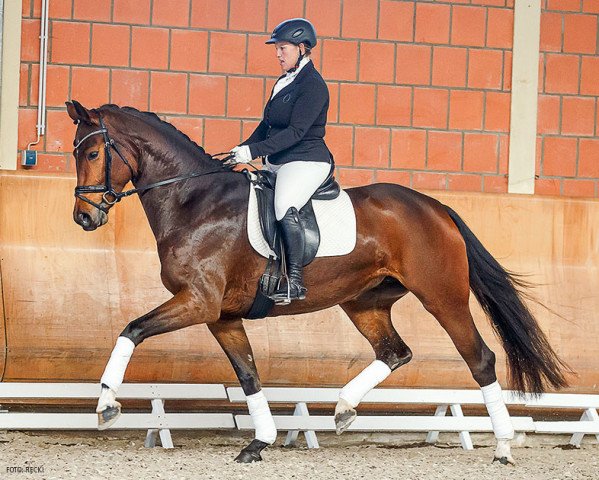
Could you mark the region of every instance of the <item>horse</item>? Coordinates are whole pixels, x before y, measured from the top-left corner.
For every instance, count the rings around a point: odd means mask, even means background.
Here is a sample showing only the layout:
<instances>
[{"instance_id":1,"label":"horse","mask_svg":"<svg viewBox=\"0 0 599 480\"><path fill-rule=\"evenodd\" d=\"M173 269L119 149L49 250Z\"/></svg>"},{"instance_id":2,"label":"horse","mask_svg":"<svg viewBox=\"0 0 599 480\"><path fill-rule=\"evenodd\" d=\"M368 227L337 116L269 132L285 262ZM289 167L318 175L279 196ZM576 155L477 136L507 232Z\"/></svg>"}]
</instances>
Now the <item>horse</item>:
<instances>
[{"instance_id":1,"label":"horse","mask_svg":"<svg viewBox=\"0 0 599 480\"><path fill-rule=\"evenodd\" d=\"M111 207L127 195L138 194L156 241L163 284L173 296L168 301L129 323L120 334L103 374L97 408L99 429L108 428L122 412L116 396L134 348L149 337L204 323L229 359L247 398L248 408L255 427L255 437L235 459L244 463L262 460L261 452L276 440L276 428L260 383L251 347L242 322L254 300L258 280L267 262L251 248L246 231L249 179L212 156L183 133L153 113L109 104L90 110L74 100L66 102L68 114L77 125L74 141L77 179L73 218L86 232L106 224ZM480 303L506 352L509 386L520 392L538 393L566 386L569 368L554 351L525 302L527 283L519 276L506 270L493 258L457 213L433 198L400 185L380 183L346 190L355 209L357 236L355 248L345 256L316 258L305 270L307 299L274 306L269 316L303 314L339 305L374 349L375 360L342 389L334 412L337 434L345 431L356 417L356 408L366 393L412 358L412 351L396 331L391 320L391 306L410 291L445 329L482 391L497 443L493 458L504 464L514 463L510 447L514 432L495 372L495 356L476 329L469 307L470 290ZM130 180L135 189L122 191Z\"/></svg>"}]
</instances>

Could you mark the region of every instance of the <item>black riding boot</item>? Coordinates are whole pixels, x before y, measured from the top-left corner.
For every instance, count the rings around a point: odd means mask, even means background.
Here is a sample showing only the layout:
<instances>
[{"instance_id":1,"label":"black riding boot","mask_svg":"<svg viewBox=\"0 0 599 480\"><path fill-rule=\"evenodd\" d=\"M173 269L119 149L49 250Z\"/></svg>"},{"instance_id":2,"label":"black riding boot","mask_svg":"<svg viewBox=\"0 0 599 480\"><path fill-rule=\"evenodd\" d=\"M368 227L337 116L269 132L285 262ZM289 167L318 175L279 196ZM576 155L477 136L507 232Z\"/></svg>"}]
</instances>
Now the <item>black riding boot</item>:
<instances>
[{"instance_id":1,"label":"black riding boot","mask_svg":"<svg viewBox=\"0 0 599 480\"><path fill-rule=\"evenodd\" d=\"M300 224L298 211L292 206L279 222L287 263L287 273L289 284L281 287L272 295L272 299L279 303L288 303L289 300L301 300L305 299L306 289L303 284L303 260L305 239L304 238L304 233Z\"/></svg>"}]
</instances>

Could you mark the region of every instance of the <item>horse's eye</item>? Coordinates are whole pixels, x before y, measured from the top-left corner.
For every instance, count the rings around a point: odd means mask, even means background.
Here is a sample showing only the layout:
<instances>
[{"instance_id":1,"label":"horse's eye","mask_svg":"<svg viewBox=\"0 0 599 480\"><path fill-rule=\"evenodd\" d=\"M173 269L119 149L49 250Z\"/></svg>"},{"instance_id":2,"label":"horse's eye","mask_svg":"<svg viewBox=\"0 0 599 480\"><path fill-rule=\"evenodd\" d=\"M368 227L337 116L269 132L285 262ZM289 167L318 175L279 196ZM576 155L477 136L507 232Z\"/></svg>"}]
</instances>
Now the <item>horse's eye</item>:
<instances>
[{"instance_id":1,"label":"horse's eye","mask_svg":"<svg viewBox=\"0 0 599 480\"><path fill-rule=\"evenodd\" d=\"M89 153L88 154L87 156L88 160L94 160L98 158L99 152L97 151L93 151Z\"/></svg>"}]
</instances>

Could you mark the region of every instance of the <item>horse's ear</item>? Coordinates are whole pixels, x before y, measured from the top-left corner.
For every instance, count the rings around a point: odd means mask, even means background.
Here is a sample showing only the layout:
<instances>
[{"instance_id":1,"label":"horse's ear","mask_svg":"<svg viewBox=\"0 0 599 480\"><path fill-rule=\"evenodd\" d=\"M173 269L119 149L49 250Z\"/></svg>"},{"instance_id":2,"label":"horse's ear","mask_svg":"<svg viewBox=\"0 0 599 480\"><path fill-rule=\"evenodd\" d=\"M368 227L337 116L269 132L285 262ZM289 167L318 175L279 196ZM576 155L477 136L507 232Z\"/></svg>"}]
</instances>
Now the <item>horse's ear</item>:
<instances>
[{"instance_id":1,"label":"horse's ear","mask_svg":"<svg viewBox=\"0 0 599 480\"><path fill-rule=\"evenodd\" d=\"M92 124L92 122L88 111L85 107L75 100L65 102L67 107L67 111L69 115L76 125L82 121L90 125Z\"/></svg>"}]
</instances>

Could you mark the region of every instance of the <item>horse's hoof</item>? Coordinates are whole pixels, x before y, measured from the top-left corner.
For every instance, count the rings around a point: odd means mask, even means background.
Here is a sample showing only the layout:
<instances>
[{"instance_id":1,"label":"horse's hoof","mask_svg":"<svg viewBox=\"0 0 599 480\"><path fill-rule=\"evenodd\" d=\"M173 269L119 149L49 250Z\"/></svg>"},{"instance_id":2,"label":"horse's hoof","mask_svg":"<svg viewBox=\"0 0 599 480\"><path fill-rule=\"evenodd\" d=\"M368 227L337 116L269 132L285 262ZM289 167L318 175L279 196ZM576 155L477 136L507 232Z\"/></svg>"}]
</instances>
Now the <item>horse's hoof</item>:
<instances>
[{"instance_id":1,"label":"horse's hoof","mask_svg":"<svg viewBox=\"0 0 599 480\"><path fill-rule=\"evenodd\" d=\"M513 458L511 457L505 457L505 456L500 458L496 457L493 460L493 462L497 462L496 461L502 464L503 465L515 465L515 462Z\"/></svg>"},{"instance_id":2,"label":"horse's hoof","mask_svg":"<svg viewBox=\"0 0 599 480\"><path fill-rule=\"evenodd\" d=\"M121 405L116 401L116 405L108 406L105 409L98 413L98 430L103 430L107 429L113 425L117 421L121 414Z\"/></svg>"},{"instance_id":3,"label":"horse's hoof","mask_svg":"<svg viewBox=\"0 0 599 480\"><path fill-rule=\"evenodd\" d=\"M336 435L339 435L345 431L353 422L357 418L357 413L355 409L351 408L351 409L341 412L335 414Z\"/></svg>"},{"instance_id":4,"label":"horse's hoof","mask_svg":"<svg viewBox=\"0 0 599 480\"><path fill-rule=\"evenodd\" d=\"M515 462L512 456L511 451L511 439L498 439L496 449L494 453L494 458L493 462L497 461L503 465L509 465L507 464L515 465Z\"/></svg>"},{"instance_id":5,"label":"horse's hoof","mask_svg":"<svg viewBox=\"0 0 599 480\"><path fill-rule=\"evenodd\" d=\"M234 460L238 463L251 463L255 462L262 461L260 453L269 444L256 439L254 439L247 447L246 446Z\"/></svg>"},{"instance_id":6,"label":"horse's hoof","mask_svg":"<svg viewBox=\"0 0 599 480\"><path fill-rule=\"evenodd\" d=\"M244 449L240 453L234 460L238 463L251 463L255 462L262 461L262 458L260 454L256 452L249 452Z\"/></svg>"}]
</instances>

